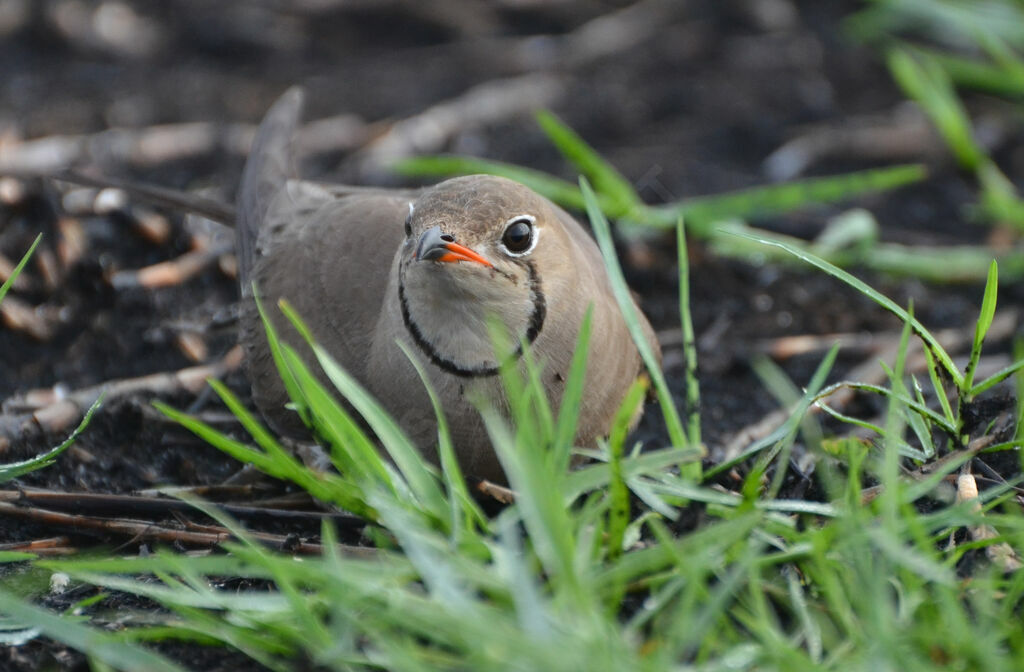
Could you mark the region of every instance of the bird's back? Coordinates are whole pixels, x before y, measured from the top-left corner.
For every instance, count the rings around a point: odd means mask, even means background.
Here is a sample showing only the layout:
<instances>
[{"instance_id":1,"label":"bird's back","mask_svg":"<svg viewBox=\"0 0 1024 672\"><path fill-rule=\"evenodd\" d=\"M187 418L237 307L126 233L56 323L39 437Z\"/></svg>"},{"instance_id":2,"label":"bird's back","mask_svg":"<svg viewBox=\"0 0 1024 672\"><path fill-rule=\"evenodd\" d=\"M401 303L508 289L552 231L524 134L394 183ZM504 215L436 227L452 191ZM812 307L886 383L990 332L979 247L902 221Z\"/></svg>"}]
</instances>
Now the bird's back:
<instances>
[{"instance_id":1,"label":"bird's back","mask_svg":"<svg viewBox=\"0 0 1024 672\"><path fill-rule=\"evenodd\" d=\"M288 399L269 350L259 312L251 296L253 286L282 338L303 353L314 372L319 370L304 343L276 306L284 298L309 325L314 337L348 370L362 378L373 328L382 305L392 259L403 237L402 225L410 202L405 192L374 191L343 193L296 179L293 138L302 110L302 93L294 88L279 100L267 114L256 135L239 190L237 217L237 249L242 297L240 341L245 345L254 400L264 415L277 429L294 435L303 433L298 417L284 407Z\"/></svg>"}]
</instances>

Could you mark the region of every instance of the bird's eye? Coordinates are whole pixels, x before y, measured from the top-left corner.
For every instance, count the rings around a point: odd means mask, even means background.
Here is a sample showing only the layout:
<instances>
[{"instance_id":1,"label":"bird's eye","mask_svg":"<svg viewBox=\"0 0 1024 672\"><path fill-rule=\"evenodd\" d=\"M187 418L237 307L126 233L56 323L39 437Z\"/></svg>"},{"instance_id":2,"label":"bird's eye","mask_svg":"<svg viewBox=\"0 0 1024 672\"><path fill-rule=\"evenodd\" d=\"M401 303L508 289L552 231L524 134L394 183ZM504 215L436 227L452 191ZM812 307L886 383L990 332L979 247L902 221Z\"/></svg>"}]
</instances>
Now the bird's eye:
<instances>
[{"instance_id":1,"label":"bird's eye","mask_svg":"<svg viewBox=\"0 0 1024 672\"><path fill-rule=\"evenodd\" d=\"M533 224L534 217L526 215L520 215L510 220L506 226L501 241L506 250L514 256L522 256L532 251L536 241L536 232Z\"/></svg>"}]
</instances>

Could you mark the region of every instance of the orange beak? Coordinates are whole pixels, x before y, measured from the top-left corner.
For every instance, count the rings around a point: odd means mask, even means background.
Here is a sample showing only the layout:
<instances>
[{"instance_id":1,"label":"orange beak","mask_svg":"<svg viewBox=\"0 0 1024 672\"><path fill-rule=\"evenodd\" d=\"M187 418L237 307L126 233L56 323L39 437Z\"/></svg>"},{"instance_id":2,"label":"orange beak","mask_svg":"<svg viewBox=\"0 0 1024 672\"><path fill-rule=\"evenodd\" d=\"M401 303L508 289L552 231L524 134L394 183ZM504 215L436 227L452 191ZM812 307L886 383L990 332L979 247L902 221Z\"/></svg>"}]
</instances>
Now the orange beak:
<instances>
[{"instance_id":1,"label":"orange beak","mask_svg":"<svg viewBox=\"0 0 1024 672\"><path fill-rule=\"evenodd\" d=\"M420 239L415 253L412 258L424 261L455 262L466 261L478 263L488 267L494 266L488 260L471 249L457 243L452 235L442 233L439 226L435 226L424 233Z\"/></svg>"}]
</instances>

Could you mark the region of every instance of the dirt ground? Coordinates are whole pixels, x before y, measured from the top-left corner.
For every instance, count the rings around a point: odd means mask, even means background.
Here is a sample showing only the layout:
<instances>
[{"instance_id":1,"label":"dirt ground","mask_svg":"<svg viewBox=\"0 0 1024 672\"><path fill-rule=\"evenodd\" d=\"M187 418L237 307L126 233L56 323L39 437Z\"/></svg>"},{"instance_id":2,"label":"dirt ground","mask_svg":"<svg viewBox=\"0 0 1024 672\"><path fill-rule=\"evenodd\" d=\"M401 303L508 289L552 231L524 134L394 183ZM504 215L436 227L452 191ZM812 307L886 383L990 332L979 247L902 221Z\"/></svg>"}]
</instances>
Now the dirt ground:
<instances>
[{"instance_id":1,"label":"dirt ground","mask_svg":"<svg viewBox=\"0 0 1024 672\"><path fill-rule=\"evenodd\" d=\"M635 5L597 0L482 3L387 0L274 2L0 0L0 168L53 170L66 168L204 193L227 203L233 199L251 126L286 87L301 83L308 90L308 120L328 120L303 138L311 153L306 174L360 184L405 184L385 167L389 158L423 152L467 153L544 170L575 180L528 113L534 107L551 108L628 177L650 204L763 184L773 178L766 158L788 141L814 129L898 124L904 103L877 54L844 38L841 19L860 3L775 0L646 0ZM16 262L39 231L46 235L0 327L0 461L22 459L58 442L74 424L49 433L25 421L35 406L27 393L57 387L62 393L220 361L234 345L237 292L228 233L194 217L115 194L37 180L0 182L0 253ZM696 241L691 246L694 324L699 340L704 436L713 455L721 453L735 434L777 407L750 369L750 359L787 335L893 335L902 325L878 307L820 273L717 258ZM161 392L115 394L58 464L20 479L21 486L71 493L129 494L164 485L220 485L239 465L166 420L148 405L154 395L229 429L227 415L213 396L170 387ZM909 161L928 161L932 176L920 185L850 203L757 222L774 230L811 238L835 214L855 205L870 209L882 226L882 239L920 245L979 244L992 232L969 219L975 188L932 144L908 151L835 152L810 165L803 175L822 175ZM622 248L629 280L664 343L666 372L682 399L674 239L670 236ZM981 286L939 286L868 274L867 280L904 306L912 298L916 316L929 328L971 330L981 296ZM0 516L0 545L60 537L59 546L110 548L127 555L155 545L151 540ZM81 655L39 639L24 647L0 649L1 669L85 669ZM192 278L153 288L137 270L190 253L200 261ZM226 652L175 646L165 650L192 669L253 669ZM994 154L1011 177L1024 174L1020 126L1004 129ZM824 349L778 359L797 384L806 383ZM654 446L666 440L657 410L651 407L636 436ZM869 347L844 349L833 379L876 356ZM313 538L316 521L269 523L273 533ZM1001 307L1024 307L1024 289L1003 287ZM248 395L243 373L236 368L225 379L239 394ZM1014 324L990 352L1006 352Z\"/></svg>"}]
</instances>

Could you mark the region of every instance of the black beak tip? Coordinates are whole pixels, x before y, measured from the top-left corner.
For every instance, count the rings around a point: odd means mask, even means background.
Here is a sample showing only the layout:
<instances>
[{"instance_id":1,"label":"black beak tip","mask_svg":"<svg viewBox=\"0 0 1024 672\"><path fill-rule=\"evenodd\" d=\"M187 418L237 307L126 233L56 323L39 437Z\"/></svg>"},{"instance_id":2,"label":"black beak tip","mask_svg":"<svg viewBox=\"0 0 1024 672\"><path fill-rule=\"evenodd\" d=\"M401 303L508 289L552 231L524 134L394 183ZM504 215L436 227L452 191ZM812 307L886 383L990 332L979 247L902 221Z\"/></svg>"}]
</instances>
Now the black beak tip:
<instances>
[{"instance_id":1,"label":"black beak tip","mask_svg":"<svg viewBox=\"0 0 1024 672\"><path fill-rule=\"evenodd\" d=\"M438 259L446 253L445 243L455 240L450 236L442 233L440 226L434 226L422 234L418 242L414 258L423 261L432 261Z\"/></svg>"}]
</instances>

